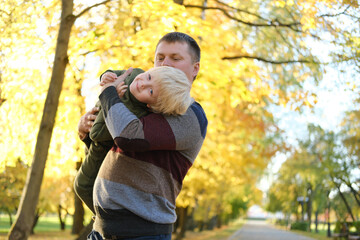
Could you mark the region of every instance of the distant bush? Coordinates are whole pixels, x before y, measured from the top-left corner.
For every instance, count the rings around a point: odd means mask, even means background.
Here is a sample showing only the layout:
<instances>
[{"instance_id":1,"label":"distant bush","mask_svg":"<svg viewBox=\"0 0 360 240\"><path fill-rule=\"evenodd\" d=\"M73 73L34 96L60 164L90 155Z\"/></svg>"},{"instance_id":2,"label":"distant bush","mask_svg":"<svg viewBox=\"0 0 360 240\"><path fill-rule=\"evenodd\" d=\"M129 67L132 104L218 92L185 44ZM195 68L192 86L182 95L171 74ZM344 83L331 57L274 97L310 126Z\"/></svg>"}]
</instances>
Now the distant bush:
<instances>
[{"instance_id":1,"label":"distant bush","mask_svg":"<svg viewBox=\"0 0 360 240\"><path fill-rule=\"evenodd\" d=\"M360 221L355 221L357 222L353 222L353 223L354 228L355 226L356 232L360 232Z\"/></svg>"},{"instance_id":2,"label":"distant bush","mask_svg":"<svg viewBox=\"0 0 360 240\"><path fill-rule=\"evenodd\" d=\"M287 219L277 219L275 223L276 224L282 226L287 226L289 222L289 220Z\"/></svg>"},{"instance_id":3,"label":"distant bush","mask_svg":"<svg viewBox=\"0 0 360 240\"><path fill-rule=\"evenodd\" d=\"M293 230L296 230L307 231L309 226L308 222L295 222L291 224L291 228L289 229Z\"/></svg>"},{"instance_id":4,"label":"distant bush","mask_svg":"<svg viewBox=\"0 0 360 240\"><path fill-rule=\"evenodd\" d=\"M360 232L360 221L351 222L337 221L336 222L334 232L337 233L347 232L351 231Z\"/></svg>"}]
</instances>

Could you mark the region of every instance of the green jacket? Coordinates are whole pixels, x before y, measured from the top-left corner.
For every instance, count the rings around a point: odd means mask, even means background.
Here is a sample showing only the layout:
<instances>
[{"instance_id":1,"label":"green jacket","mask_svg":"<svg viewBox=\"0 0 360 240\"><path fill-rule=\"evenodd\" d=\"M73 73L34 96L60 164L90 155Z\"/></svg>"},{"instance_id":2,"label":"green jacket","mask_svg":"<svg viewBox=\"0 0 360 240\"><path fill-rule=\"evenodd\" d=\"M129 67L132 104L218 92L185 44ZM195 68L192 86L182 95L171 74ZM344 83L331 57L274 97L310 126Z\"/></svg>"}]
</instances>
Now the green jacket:
<instances>
[{"instance_id":1,"label":"green jacket","mask_svg":"<svg viewBox=\"0 0 360 240\"><path fill-rule=\"evenodd\" d=\"M99 101L95 104L100 109L95 120L88 137L84 142L87 143L87 149L85 158L79 170L75 179L74 186L75 191L81 200L94 212L92 193L95 180L100 167L108 151L110 150L114 143L113 139L106 126L102 109ZM121 99L125 106L139 118L140 118L150 113L150 112L145 103L140 102L127 90ZM129 76L124 80L125 84L129 86L137 75L144 72L144 71L136 67ZM118 71L107 70L106 72L114 72L119 76L126 72L124 71L126 70Z\"/></svg>"}]
</instances>

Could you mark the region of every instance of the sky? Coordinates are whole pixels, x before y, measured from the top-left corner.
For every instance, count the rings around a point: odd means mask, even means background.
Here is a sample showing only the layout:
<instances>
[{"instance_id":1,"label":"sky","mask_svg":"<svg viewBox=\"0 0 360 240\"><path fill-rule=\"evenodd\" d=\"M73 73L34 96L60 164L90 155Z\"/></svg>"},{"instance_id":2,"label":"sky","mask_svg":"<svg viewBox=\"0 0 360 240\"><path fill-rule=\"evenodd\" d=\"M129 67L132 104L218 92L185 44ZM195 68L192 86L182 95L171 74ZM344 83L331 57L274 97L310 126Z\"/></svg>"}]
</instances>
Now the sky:
<instances>
[{"instance_id":1,"label":"sky","mask_svg":"<svg viewBox=\"0 0 360 240\"><path fill-rule=\"evenodd\" d=\"M304 86L305 90L309 90L314 91L317 95L317 102L313 110L306 109L301 113L295 112L289 109L285 109L279 106L274 106L272 111L275 117L278 121L279 128L285 131L285 138L287 143L293 146L297 146L297 139L302 139L306 137L307 131L307 124L312 123L318 125L325 130L331 130L335 132L340 130L340 124L346 112L360 107L354 105L354 100L358 97L356 91L350 91L347 82L351 82L356 83L359 87L360 79L360 75L356 73L353 67L345 66L326 65L324 68L323 78L318 86L309 81ZM262 178L258 186L262 190L266 192L276 174L287 157L284 153L278 153L272 160L268 168L268 174ZM331 45L321 44L309 41L308 43L311 47L312 53L318 57L321 62L332 62L328 52L335 49Z\"/></svg>"},{"instance_id":2,"label":"sky","mask_svg":"<svg viewBox=\"0 0 360 240\"><path fill-rule=\"evenodd\" d=\"M274 107L273 113L275 118L279 120L278 124L279 128L285 131L285 138L287 143L293 146L297 146L297 139L302 139L306 137L308 124L313 123L319 125L326 130L331 130L335 132L339 131L339 126L346 112L360 107L359 106L355 106L353 102L356 97L358 97L355 92L348 91L348 87L342 79L350 79L350 81L360 81L360 77L358 74L355 80L350 72L341 72L335 67L327 67L322 81L319 86L308 84L306 88L315 90L318 97L318 101L313 110L314 111L306 110L301 114L282 107ZM258 187L265 192L269 187L273 179L280 168L282 163L286 161L287 155L280 153L273 158L271 163L268 167L268 175L264 176L259 183Z\"/></svg>"}]
</instances>

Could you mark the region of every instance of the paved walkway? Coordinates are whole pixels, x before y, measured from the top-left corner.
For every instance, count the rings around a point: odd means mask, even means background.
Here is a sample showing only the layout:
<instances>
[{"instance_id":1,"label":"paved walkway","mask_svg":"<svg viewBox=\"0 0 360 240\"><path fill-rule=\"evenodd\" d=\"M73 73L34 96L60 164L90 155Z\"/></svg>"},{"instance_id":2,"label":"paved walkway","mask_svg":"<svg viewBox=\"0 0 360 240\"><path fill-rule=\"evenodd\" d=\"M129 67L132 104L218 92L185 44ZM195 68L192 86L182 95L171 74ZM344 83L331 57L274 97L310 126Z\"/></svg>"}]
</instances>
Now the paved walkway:
<instances>
[{"instance_id":1,"label":"paved walkway","mask_svg":"<svg viewBox=\"0 0 360 240\"><path fill-rule=\"evenodd\" d=\"M287 231L278 229L269 224L264 221L249 221L244 224L242 228L229 237L228 240L313 240L313 238L303 236Z\"/></svg>"}]
</instances>

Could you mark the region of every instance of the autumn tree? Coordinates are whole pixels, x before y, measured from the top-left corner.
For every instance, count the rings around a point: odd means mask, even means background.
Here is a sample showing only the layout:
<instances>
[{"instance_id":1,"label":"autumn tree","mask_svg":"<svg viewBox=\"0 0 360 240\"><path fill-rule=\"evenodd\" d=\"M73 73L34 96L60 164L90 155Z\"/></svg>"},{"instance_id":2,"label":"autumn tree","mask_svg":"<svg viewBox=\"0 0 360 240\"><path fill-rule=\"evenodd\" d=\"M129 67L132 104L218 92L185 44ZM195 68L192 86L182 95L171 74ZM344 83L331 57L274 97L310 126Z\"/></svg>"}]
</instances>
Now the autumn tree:
<instances>
[{"instance_id":1,"label":"autumn tree","mask_svg":"<svg viewBox=\"0 0 360 240\"><path fill-rule=\"evenodd\" d=\"M58 104L60 94L65 73L66 66L68 63L68 59L67 50L72 26L77 18L89 10L89 8L80 13L76 16L73 15L73 2L71 1L63 0L60 25L57 42L51 79L44 107L43 116L41 121L32 164L28 174L27 180L24 188L17 215L17 219L15 223L12 227L9 234L9 239L27 239L33 222L36 205L37 205L47 157Z\"/></svg>"},{"instance_id":2,"label":"autumn tree","mask_svg":"<svg viewBox=\"0 0 360 240\"><path fill-rule=\"evenodd\" d=\"M299 111L304 106L312 107L316 102L316 96L313 92L304 90L304 83L321 81L322 75L321 62L312 52L307 40L343 46L332 55L341 62L358 62L356 31L334 27L339 18L346 17L350 21L357 18L357 6L354 1L339 2L334 0L313 1L309 0L289 1L277 0L255 1L221 1L215 0L199 1L140 1L105 1L92 6L84 2L74 4L67 13L59 1L36 2L26 1L19 5L9 0L0 12L2 19L0 45L1 88L0 109L2 115L0 127L2 136L0 143L4 158L1 162L2 170L7 165L14 165L18 156L30 165L30 156L38 162L36 135L47 138L41 142L49 142L49 152L46 145L40 149L47 154L42 155L40 166L32 166L40 171L37 176L40 180L33 184L38 192L46 159L45 179L51 176L54 183L63 182L70 185L55 190L45 183L40 187L45 197L48 192L54 193L52 210L59 204L73 212L70 206L72 202L71 184L76 171L75 162L80 163L83 156L83 147L76 135L76 125L81 115L86 111L80 89L88 89L98 84L100 74L107 69L125 69L131 66L147 69L153 66L154 49L159 38L168 32L177 31L188 33L198 41L202 50L201 69L192 89L192 96L201 103L207 114L209 122L207 137L201 152L185 181L182 192L177 202L179 208L185 209L198 220L207 221L215 217L226 219L240 209L236 206L245 207L258 201L261 194L256 185L271 159L278 150L287 150L270 105L287 106ZM40 113L44 104L56 111L41 120ZM65 40L56 45L56 36L61 37L63 23L68 23ZM42 121L49 121L49 125L41 124L41 129L46 126L47 135L32 130ZM49 79L57 80L55 95L48 86L55 86ZM25 59L36 64L19 64L19 59ZM55 49L61 50L64 55L54 55ZM295 206L287 205L288 212L294 211ZM295 197L295 193L290 191L289 197ZM50 105L47 95L53 98ZM56 69L60 60L61 70ZM324 37L327 33L331 40ZM97 99L96 90L93 99Z\"/></svg>"},{"instance_id":3,"label":"autumn tree","mask_svg":"<svg viewBox=\"0 0 360 240\"><path fill-rule=\"evenodd\" d=\"M16 211L18 207L19 201L21 195L21 191L25 182L26 177L27 165L18 158L14 166L6 166L4 170L0 174L0 200L2 204L0 208L0 211L3 211L8 214L10 224L14 223L13 222L12 216Z\"/></svg>"},{"instance_id":4,"label":"autumn tree","mask_svg":"<svg viewBox=\"0 0 360 240\"><path fill-rule=\"evenodd\" d=\"M339 221L344 221L348 218L355 222L356 218L354 212L358 212L359 206L353 205L358 199L358 193L351 190L356 186L356 168L353 164L353 158L348 150L343 147L342 140L343 135L322 129L319 125L310 124L308 128L308 139L299 141L299 147L286 161L282 166L279 172L279 177L270 189L273 198L271 200L270 205L278 200L283 204L282 208L275 209L287 210L284 206L293 204L296 200L297 196L308 197L307 205L308 219L311 220L312 213L312 205L315 205L315 213L316 217L320 210L325 210L325 197L330 191L332 194L332 201L334 201L334 210L336 213ZM295 197L288 197L290 192L295 192Z\"/></svg>"}]
</instances>

